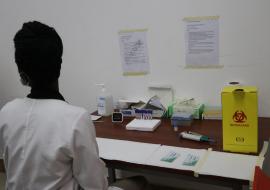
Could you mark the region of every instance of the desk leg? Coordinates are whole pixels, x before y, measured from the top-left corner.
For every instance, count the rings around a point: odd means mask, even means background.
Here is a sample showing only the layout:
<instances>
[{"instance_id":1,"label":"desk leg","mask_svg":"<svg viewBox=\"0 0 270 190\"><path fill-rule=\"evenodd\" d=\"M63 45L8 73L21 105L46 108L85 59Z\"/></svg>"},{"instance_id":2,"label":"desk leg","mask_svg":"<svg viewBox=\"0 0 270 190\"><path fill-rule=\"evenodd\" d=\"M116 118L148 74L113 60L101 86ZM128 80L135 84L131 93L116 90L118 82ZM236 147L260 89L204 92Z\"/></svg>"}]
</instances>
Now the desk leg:
<instances>
[{"instance_id":1,"label":"desk leg","mask_svg":"<svg viewBox=\"0 0 270 190\"><path fill-rule=\"evenodd\" d=\"M108 168L108 173L109 177L108 181L110 185L111 184L116 181L115 169L113 168Z\"/></svg>"}]
</instances>

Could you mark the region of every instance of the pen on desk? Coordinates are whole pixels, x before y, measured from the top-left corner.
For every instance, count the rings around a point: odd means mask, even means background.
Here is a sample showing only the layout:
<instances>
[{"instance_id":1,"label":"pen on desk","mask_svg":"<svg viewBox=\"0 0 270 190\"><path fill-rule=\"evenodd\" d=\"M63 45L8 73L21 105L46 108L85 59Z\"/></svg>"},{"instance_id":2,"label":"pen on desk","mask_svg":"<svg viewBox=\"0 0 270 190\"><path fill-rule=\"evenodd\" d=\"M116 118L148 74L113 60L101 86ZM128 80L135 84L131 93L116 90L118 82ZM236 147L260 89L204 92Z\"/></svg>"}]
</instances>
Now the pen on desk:
<instances>
[{"instance_id":1,"label":"pen on desk","mask_svg":"<svg viewBox=\"0 0 270 190\"><path fill-rule=\"evenodd\" d=\"M203 135L189 131L187 131L189 132L186 131L182 132L178 135L181 135L179 136L185 139L188 139L197 141L208 142L215 142L215 140L204 135Z\"/></svg>"}]
</instances>

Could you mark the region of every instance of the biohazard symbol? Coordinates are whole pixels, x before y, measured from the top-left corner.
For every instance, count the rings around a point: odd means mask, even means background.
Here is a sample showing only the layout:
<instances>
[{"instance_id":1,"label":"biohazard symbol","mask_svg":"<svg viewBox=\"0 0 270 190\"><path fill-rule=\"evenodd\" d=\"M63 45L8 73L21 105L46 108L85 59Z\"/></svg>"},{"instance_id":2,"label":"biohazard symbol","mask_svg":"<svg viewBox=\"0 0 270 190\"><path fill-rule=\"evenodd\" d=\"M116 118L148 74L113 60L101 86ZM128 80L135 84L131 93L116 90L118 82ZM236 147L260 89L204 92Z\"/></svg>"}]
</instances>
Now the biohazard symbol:
<instances>
[{"instance_id":1,"label":"biohazard symbol","mask_svg":"<svg viewBox=\"0 0 270 190\"><path fill-rule=\"evenodd\" d=\"M244 123L247 119L247 118L244 112L242 111L237 110L234 114L233 117L234 122L240 123Z\"/></svg>"}]
</instances>

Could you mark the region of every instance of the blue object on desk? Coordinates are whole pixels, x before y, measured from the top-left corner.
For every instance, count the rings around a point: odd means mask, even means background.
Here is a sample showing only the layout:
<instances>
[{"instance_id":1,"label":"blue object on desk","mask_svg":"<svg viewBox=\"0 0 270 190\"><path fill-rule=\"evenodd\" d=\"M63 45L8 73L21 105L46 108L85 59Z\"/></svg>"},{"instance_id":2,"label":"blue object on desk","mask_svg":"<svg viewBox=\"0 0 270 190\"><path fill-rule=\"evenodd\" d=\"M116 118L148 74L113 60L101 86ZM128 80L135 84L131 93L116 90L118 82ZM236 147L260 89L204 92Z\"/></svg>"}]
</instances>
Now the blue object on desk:
<instances>
[{"instance_id":1,"label":"blue object on desk","mask_svg":"<svg viewBox=\"0 0 270 190\"><path fill-rule=\"evenodd\" d=\"M149 109L135 109L135 114L136 118L141 119L152 119L153 110Z\"/></svg>"},{"instance_id":2,"label":"blue object on desk","mask_svg":"<svg viewBox=\"0 0 270 190\"><path fill-rule=\"evenodd\" d=\"M181 112L177 112L173 114L171 118L171 124L173 127L175 131L177 131L179 126L190 126L193 120L193 115L191 113Z\"/></svg>"},{"instance_id":3,"label":"blue object on desk","mask_svg":"<svg viewBox=\"0 0 270 190\"><path fill-rule=\"evenodd\" d=\"M120 111L123 115L125 117L131 117L135 116L135 111L131 109L121 109Z\"/></svg>"}]
</instances>

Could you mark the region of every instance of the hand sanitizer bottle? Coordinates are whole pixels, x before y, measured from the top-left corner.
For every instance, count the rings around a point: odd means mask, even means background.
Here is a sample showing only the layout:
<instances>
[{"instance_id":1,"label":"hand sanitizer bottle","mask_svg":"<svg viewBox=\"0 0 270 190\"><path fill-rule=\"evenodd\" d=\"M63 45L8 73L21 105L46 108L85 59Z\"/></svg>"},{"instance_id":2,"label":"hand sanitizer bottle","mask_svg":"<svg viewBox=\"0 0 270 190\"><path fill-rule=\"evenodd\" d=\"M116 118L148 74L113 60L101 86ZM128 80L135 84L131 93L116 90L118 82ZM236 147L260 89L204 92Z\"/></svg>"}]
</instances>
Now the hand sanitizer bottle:
<instances>
[{"instance_id":1,"label":"hand sanitizer bottle","mask_svg":"<svg viewBox=\"0 0 270 190\"><path fill-rule=\"evenodd\" d=\"M112 95L110 95L107 91L106 93L105 85L103 84L98 84L96 85L101 86L101 91L97 99L97 104L98 114L103 116L107 116L112 115L113 111L113 99Z\"/></svg>"}]
</instances>

